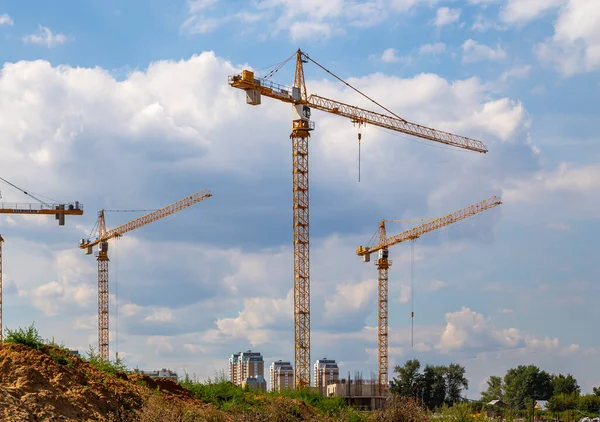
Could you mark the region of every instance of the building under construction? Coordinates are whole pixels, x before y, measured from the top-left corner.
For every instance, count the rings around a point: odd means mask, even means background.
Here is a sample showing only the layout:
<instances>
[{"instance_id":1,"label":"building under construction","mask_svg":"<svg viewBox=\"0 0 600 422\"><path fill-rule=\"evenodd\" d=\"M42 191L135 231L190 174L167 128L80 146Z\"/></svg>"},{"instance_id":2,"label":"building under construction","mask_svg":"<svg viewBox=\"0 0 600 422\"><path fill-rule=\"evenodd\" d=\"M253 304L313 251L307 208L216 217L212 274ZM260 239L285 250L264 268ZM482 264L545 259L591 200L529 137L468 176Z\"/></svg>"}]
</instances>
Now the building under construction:
<instances>
[{"instance_id":1,"label":"building under construction","mask_svg":"<svg viewBox=\"0 0 600 422\"><path fill-rule=\"evenodd\" d=\"M361 375L357 373L352 380L349 373L348 378L339 380L326 386L326 392L328 397L338 397L343 399L348 405L359 409L370 410L381 409L385 402L386 397L381 394L378 381L373 375L370 379L364 380Z\"/></svg>"}]
</instances>

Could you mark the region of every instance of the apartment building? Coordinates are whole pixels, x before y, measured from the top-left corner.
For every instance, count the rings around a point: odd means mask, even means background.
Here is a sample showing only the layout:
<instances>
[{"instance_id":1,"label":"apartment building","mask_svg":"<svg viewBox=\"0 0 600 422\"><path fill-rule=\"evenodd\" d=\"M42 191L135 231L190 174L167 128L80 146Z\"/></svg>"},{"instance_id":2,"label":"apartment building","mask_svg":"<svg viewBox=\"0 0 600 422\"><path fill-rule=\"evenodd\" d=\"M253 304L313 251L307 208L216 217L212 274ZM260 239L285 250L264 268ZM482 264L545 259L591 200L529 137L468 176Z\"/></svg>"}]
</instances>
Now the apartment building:
<instances>
[{"instance_id":1,"label":"apartment building","mask_svg":"<svg viewBox=\"0 0 600 422\"><path fill-rule=\"evenodd\" d=\"M248 385L251 388L266 391L266 382L264 378L264 362L263 358L259 352L253 352L249 350L245 352L239 352L231 355L229 359L229 378L231 382L237 385L244 386Z\"/></svg>"},{"instance_id":2,"label":"apartment building","mask_svg":"<svg viewBox=\"0 0 600 422\"><path fill-rule=\"evenodd\" d=\"M286 361L279 360L270 364L270 391L274 392L279 391L286 389L293 389L295 385L294 384L294 375L293 368L290 362Z\"/></svg>"},{"instance_id":3,"label":"apartment building","mask_svg":"<svg viewBox=\"0 0 600 422\"><path fill-rule=\"evenodd\" d=\"M314 365L314 385L317 390L321 394L325 396L327 393L327 385L335 383L339 380L339 369L337 363L332 359L323 358L316 361Z\"/></svg>"}]
</instances>

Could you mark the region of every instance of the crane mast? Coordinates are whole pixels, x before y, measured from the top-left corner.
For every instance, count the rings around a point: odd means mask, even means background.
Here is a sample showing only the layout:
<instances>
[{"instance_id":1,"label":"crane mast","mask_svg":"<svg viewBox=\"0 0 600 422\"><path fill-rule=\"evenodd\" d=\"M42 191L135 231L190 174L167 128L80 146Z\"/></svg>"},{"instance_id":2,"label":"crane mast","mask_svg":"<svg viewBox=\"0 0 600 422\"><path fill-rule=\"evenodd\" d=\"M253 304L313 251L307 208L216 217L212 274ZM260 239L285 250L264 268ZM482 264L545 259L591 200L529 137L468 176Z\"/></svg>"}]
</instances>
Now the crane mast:
<instances>
[{"instance_id":1,"label":"crane mast","mask_svg":"<svg viewBox=\"0 0 600 422\"><path fill-rule=\"evenodd\" d=\"M487 149L481 141L440 131L409 122L390 112L393 116L386 115L312 94L307 94L305 83L303 64L310 61L372 102L389 111L329 71L298 48L296 53L280 64L265 78L257 77L252 70L244 70L240 73L228 77L229 86L243 90L246 94L246 103L250 105L260 105L264 96L292 104L294 115L290 137L292 141L292 160L294 272L294 328L295 384L298 389L310 385L310 267L309 240L309 187L308 142L311 132L315 127L311 117L311 107L320 110L347 118L360 126L368 123L385 129L408 134L432 141L486 154ZM295 70L294 83L291 88L272 81L268 78L295 56Z\"/></svg>"},{"instance_id":2,"label":"crane mast","mask_svg":"<svg viewBox=\"0 0 600 422\"><path fill-rule=\"evenodd\" d=\"M97 260L98 266L98 351L101 358L105 360L109 360L109 271L108 240L120 237L126 233L173 214L212 196L206 188L189 196L157 210L153 211L110 230L106 229L105 216L105 210L99 210L97 223L97 235L80 241L79 248L85 250L86 254L92 254L94 246L98 246Z\"/></svg>"},{"instance_id":3,"label":"crane mast","mask_svg":"<svg viewBox=\"0 0 600 422\"><path fill-rule=\"evenodd\" d=\"M449 225L490 209L502 203L499 197L493 196L485 200L442 217L433 219L428 222L390 237L387 237L385 222L398 221L402 220L382 220L379 225L378 232L378 243L372 246L358 246L357 255L363 257L364 262L369 262L371 253L378 252L378 258L375 262L378 272L378 382L380 394L385 395L388 389L388 272L393 263L389 258L389 247L402 242L415 240L422 235ZM411 312L411 317L415 316Z\"/></svg>"}]
</instances>

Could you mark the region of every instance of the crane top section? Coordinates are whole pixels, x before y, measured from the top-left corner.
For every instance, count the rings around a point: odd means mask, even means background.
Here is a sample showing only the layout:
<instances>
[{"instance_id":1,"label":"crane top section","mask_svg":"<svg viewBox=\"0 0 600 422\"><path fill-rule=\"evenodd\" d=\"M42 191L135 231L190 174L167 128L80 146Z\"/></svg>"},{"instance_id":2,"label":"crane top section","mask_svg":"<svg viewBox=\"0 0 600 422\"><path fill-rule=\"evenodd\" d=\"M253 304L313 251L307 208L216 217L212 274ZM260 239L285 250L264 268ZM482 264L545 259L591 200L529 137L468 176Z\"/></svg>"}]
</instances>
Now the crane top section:
<instances>
[{"instance_id":1,"label":"crane top section","mask_svg":"<svg viewBox=\"0 0 600 422\"><path fill-rule=\"evenodd\" d=\"M501 199L495 196L489 198L440 218L436 218L429 222L423 224L390 237L385 236L385 223L386 219L380 223L379 232L384 234L383 236L379 236L379 243L373 246L358 246L356 255L365 257L375 252L386 249L389 247L402 242L416 239L422 235L454 223L502 204Z\"/></svg>"},{"instance_id":2,"label":"crane top section","mask_svg":"<svg viewBox=\"0 0 600 422\"><path fill-rule=\"evenodd\" d=\"M83 204L78 201L65 204L28 203L0 203L0 213L13 214L46 214L69 215L83 215Z\"/></svg>"},{"instance_id":3,"label":"crane top section","mask_svg":"<svg viewBox=\"0 0 600 422\"><path fill-rule=\"evenodd\" d=\"M112 229L107 230L104 218L104 210L100 210L98 214L97 227L97 235L86 239L81 239L79 245L79 249L85 249L87 254L91 254L93 246L106 242L110 239L122 236L126 233L155 221L173 214L181 210L212 196L212 194L207 188L200 191L164 207L151 212Z\"/></svg>"},{"instance_id":4,"label":"crane top section","mask_svg":"<svg viewBox=\"0 0 600 422\"><path fill-rule=\"evenodd\" d=\"M264 78L258 77L250 70L244 70L238 74L229 76L228 81L230 86L246 91L246 103L252 105L260 105L262 96L273 98L294 105L301 120L310 120L310 108L313 108L345 117L360 125L371 124L386 129L407 134L432 141L441 143L463 149L484 153L488 151L485 145L480 141L470 138L434 129L414 123L409 122L392 112L340 78L311 58L305 53L300 50L281 63ZM304 77L303 64L310 61L347 86L372 102L387 111L389 115L368 110L313 94L307 94ZM294 86L290 87L273 82L270 77L294 57L296 55L296 65Z\"/></svg>"}]
</instances>

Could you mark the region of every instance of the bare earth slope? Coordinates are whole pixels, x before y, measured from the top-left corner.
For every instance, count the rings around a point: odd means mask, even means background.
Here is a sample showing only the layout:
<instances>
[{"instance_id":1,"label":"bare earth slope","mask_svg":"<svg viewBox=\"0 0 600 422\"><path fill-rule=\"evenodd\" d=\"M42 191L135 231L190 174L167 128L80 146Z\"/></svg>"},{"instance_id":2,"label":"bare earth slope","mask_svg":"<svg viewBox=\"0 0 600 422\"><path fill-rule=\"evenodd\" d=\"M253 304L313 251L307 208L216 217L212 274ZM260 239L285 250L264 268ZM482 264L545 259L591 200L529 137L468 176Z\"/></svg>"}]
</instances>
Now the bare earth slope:
<instances>
[{"instance_id":1,"label":"bare earth slope","mask_svg":"<svg viewBox=\"0 0 600 422\"><path fill-rule=\"evenodd\" d=\"M15 421L31 421L46 420L50 421L83 420L135 420L135 411L142 408L146 399L159 387L162 398L166 401L186 402L195 407L202 408L211 407L196 400L184 389L177 384L167 380L153 380L145 376L120 374L112 375L98 370L83 360L47 346L43 352L17 344L0 344L0 420Z\"/></svg>"}]
</instances>

